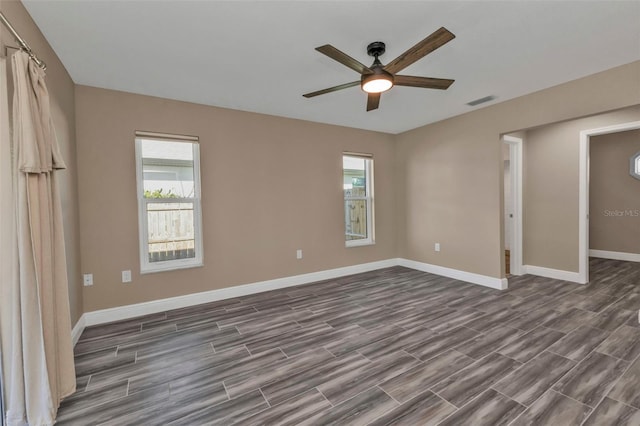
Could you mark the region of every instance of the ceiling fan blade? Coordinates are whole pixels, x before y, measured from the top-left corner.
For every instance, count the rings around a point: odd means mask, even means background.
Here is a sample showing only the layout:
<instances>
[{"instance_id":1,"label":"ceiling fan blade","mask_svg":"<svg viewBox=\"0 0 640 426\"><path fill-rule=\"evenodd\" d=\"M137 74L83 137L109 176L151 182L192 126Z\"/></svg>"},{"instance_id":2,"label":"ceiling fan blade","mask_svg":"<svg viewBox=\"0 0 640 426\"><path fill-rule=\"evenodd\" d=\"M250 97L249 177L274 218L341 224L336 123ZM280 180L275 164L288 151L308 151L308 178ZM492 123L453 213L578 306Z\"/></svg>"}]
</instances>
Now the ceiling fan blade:
<instances>
[{"instance_id":1,"label":"ceiling fan blade","mask_svg":"<svg viewBox=\"0 0 640 426\"><path fill-rule=\"evenodd\" d=\"M327 44L316 48L316 50L322 53L340 63L348 67L361 74L370 73L374 73L371 69L358 61L332 46Z\"/></svg>"},{"instance_id":2,"label":"ceiling fan blade","mask_svg":"<svg viewBox=\"0 0 640 426\"><path fill-rule=\"evenodd\" d=\"M387 72L394 74L402 70L433 51L455 38L455 35L443 27L442 27L409 49L384 67Z\"/></svg>"},{"instance_id":3,"label":"ceiling fan blade","mask_svg":"<svg viewBox=\"0 0 640 426\"><path fill-rule=\"evenodd\" d=\"M367 111L375 110L379 107L380 97L381 97L381 93L370 93L368 94L367 103Z\"/></svg>"},{"instance_id":4,"label":"ceiling fan blade","mask_svg":"<svg viewBox=\"0 0 640 426\"><path fill-rule=\"evenodd\" d=\"M336 86L321 90L309 93L303 95L304 97L309 98L329 93L348 88L356 86L361 84L361 82L359 81L353 81L355 82L351 82Z\"/></svg>"},{"instance_id":5,"label":"ceiling fan blade","mask_svg":"<svg viewBox=\"0 0 640 426\"><path fill-rule=\"evenodd\" d=\"M401 86L406 86L423 88L434 89L446 90L455 80L450 79L446 79L423 77L414 76L396 75L394 78L394 85Z\"/></svg>"}]
</instances>

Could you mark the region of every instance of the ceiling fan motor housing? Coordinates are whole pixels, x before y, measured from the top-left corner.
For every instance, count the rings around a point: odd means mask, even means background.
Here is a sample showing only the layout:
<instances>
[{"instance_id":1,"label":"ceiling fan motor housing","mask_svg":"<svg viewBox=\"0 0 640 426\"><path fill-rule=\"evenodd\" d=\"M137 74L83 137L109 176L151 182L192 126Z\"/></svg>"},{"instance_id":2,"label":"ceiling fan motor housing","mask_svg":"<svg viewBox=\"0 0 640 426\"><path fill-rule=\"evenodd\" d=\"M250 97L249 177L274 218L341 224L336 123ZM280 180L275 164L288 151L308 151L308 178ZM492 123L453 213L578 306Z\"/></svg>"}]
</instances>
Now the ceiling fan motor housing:
<instances>
[{"instance_id":1,"label":"ceiling fan motor housing","mask_svg":"<svg viewBox=\"0 0 640 426\"><path fill-rule=\"evenodd\" d=\"M377 42L370 43L367 47L367 51L368 55L376 58L379 56L383 55L385 52L385 43L380 41L375 41Z\"/></svg>"}]
</instances>

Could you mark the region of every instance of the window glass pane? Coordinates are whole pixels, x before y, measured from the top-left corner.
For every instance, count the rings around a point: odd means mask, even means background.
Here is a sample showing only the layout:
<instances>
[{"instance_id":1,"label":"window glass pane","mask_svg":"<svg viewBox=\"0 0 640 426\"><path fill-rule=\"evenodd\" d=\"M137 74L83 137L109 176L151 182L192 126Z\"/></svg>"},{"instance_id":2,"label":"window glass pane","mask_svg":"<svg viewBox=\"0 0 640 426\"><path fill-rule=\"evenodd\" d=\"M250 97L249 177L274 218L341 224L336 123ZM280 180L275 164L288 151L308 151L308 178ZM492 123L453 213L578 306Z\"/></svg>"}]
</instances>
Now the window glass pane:
<instances>
[{"instance_id":1,"label":"window glass pane","mask_svg":"<svg viewBox=\"0 0 640 426\"><path fill-rule=\"evenodd\" d=\"M193 203L175 203L147 202L148 244L149 262L155 262L195 257L195 241Z\"/></svg>"},{"instance_id":2,"label":"window glass pane","mask_svg":"<svg viewBox=\"0 0 640 426\"><path fill-rule=\"evenodd\" d=\"M195 193L194 176L193 143L150 140L143 139L141 144L142 150L143 176L144 198L193 198Z\"/></svg>"},{"instance_id":3,"label":"window glass pane","mask_svg":"<svg viewBox=\"0 0 640 426\"><path fill-rule=\"evenodd\" d=\"M366 196L366 184L365 159L362 158L343 156L343 188L345 197L361 197Z\"/></svg>"},{"instance_id":4,"label":"window glass pane","mask_svg":"<svg viewBox=\"0 0 640 426\"><path fill-rule=\"evenodd\" d=\"M635 173L640 176L640 156L639 154L635 161Z\"/></svg>"},{"instance_id":5,"label":"window glass pane","mask_svg":"<svg viewBox=\"0 0 640 426\"><path fill-rule=\"evenodd\" d=\"M345 214L346 236L346 241L367 239L367 200L345 200Z\"/></svg>"}]
</instances>

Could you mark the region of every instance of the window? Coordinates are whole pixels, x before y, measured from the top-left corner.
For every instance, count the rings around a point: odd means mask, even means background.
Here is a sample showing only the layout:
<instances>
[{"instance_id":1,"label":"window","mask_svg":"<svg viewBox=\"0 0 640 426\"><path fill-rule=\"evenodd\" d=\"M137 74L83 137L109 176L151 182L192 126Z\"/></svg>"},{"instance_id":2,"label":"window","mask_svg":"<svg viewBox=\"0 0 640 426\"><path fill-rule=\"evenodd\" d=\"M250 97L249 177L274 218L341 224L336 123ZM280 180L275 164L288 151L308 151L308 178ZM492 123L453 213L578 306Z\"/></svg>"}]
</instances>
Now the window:
<instances>
[{"instance_id":1,"label":"window","mask_svg":"<svg viewBox=\"0 0 640 426\"><path fill-rule=\"evenodd\" d=\"M640 152L637 153L631 157L630 162L630 174L635 178L640 180Z\"/></svg>"},{"instance_id":2,"label":"window","mask_svg":"<svg viewBox=\"0 0 640 426\"><path fill-rule=\"evenodd\" d=\"M137 132L136 145L137 179L141 273L153 272L201 266L203 261L201 223L200 179L199 171L199 145L196 137L184 140L177 136L173 139L153 137L147 136L152 134Z\"/></svg>"},{"instance_id":3,"label":"window","mask_svg":"<svg viewBox=\"0 0 640 426\"><path fill-rule=\"evenodd\" d=\"M344 154L343 159L343 182L345 229L345 243L347 247L374 244L373 183L373 159L369 156L358 154Z\"/></svg>"}]
</instances>

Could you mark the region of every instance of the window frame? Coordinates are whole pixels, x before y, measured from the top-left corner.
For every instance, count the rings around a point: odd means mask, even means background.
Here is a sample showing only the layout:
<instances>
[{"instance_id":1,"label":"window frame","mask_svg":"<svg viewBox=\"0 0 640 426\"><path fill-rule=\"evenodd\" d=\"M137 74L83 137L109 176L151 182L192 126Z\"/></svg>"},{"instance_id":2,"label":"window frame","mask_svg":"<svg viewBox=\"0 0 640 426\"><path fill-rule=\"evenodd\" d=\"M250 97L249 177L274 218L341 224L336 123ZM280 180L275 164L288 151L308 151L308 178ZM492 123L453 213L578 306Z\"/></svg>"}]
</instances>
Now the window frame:
<instances>
[{"instance_id":1,"label":"window frame","mask_svg":"<svg viewBox=\"0 0 640 426\"><path fill-rule=\"evenodd\" d=\"M640 180L640 152L638 152L631 156L630 161L630 175L636 179Z\"/></svg>"},{"instance_id":2,"label":"window frame","mask_svg":"<svg viewBox=\"0 0 640 426\"><path fill-rule=\"evenodd\" d=\"M367 222L366 226L367 232L367 238L363 239L351 240L346 240L346 233L347 227L346 218L343 219L344 230L343 235L345 239L345 248L373 245L375 245L375 214L374 201L375 197L374 190L374 160L372 155L368 154L363 154L348 152L343 152L341 157L342 163L342 181L344 185L344 157L363 159L365 163L365 186L366 196L348 197L344 196L344 188L343 191L343 218L347 200L364 200L366 203L366 208Z\"/></svg>"},{"instance_id":3,"label":"window frame","mask_svg":"<svg viewBox=\"0 0 640 426\"><path fill-rule=\"evenodd\" d=\"M135 142L136 176L137 186L139 239L140 273L144 274L169 271L203 266L204 259L203 252L201 197L200 160L200 147L198 139L174 137L146 136L136 135ZM193 150L193 160L194 194L193 198L173 198L153 199L144 197L144 179L142 157L142 140L150 140L160 142L190 143ZM149 262L149 246L147 205L154 204L188 203L193 204L194 242L195 257L191 258L176 259L153 262Z\"/></svg>"}]
</instances>

